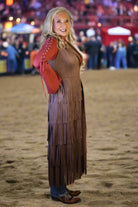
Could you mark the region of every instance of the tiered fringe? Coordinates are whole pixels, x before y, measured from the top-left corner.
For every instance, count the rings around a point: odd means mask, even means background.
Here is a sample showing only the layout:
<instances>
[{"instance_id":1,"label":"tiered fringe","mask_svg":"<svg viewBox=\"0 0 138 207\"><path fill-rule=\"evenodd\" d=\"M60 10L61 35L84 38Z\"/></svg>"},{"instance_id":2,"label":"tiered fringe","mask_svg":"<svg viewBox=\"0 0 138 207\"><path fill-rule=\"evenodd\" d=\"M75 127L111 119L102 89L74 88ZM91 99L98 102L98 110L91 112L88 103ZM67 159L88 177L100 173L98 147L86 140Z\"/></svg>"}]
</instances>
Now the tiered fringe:
<instances>
[{"instance_id":1,"label":"tiered fringe","mask_svg":"<svg viewBox=\"0 0 138 207\"><path fill-rule=\"evenodd\" d=\"M50 95L49 104L49 116L48 139L48 153L49 175L49 180L50 186L64 186L73 183L76 179L80 178L83 173L86 173L86 128L84 102L83 92L78 93L77 97L73 97L74 93L70 93L70 98L69 93L67 98L62 92L63 92L62 86L56 95ZM80 92L81 90L81 84L80 86ZM69 96L69 103L68 99Z\"/></svg>"}]
</instances>

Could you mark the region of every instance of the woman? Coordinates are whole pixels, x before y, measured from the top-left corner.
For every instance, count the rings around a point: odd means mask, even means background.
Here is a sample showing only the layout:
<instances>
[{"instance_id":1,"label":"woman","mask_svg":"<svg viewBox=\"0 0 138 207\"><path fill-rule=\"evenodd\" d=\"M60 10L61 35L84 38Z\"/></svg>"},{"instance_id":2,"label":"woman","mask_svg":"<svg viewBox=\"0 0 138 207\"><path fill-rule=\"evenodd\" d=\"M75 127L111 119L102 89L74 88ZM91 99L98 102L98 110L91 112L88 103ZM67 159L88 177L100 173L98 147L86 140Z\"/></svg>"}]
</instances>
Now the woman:
<instances>
[{"instance_id":1,"label":"woman","mask_svg":"<svg viewBox=\"0 0 138 207\"><path fill-rule=\"evenodd\" d=\"M123 41L121 41L118 43L118 47L116 55L116 69L120 69L120 65L122 64L123 68L126 69L127 69L126 54L126 50L125 45Z\"/></svg>"},{"instance_id":2,"label":"woman","mask_svg":"<svg viewBox=\"0 0 138 207\"><path fill-rule=\"evenodd\" d=\"M52 199L60 201L64 203L76 203L80 201L80 198L74 196L80 195L80 191L72 191L67 189L67 185L74 183L75 179L81 178L82 174L86 172L86 125L83 90L80 78L80 67L83 61L82 56L78 49L74 47L75 41L75 37L73 27L73 18L69 11L62 7L58 7L52 9L49 11L45 20L42 35L42 49L38 53L34 62L34 65L44 79L45 73L50 67L50 70L54 70L61 79L60 85L56 93L50 94L49 98L48 121L48 157L49 177L49 181ZM49 88L48 91L50 93Z\"/></svg>"}]
</instances>

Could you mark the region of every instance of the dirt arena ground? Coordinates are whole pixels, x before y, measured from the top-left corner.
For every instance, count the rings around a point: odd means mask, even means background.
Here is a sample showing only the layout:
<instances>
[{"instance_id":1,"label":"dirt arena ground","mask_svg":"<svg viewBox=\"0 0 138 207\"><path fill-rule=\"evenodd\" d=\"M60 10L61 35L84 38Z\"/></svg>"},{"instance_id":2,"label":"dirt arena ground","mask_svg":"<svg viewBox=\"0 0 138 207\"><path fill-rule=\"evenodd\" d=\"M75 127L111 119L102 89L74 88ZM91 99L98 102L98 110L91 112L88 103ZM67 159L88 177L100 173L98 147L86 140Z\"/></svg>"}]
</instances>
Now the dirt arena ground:
<instances>
[{"instance_id":1,"label":"dirt arena ground","mask_svg":"<svg viewBox=\"0 0 138 207\"><path fill-rule=\"evenodd\" d=\"M84 175L81 180L77 180L74 184L69 187L72 189L80 189L82 192L80 196L82 200L80 204L74 204L74 207L138 207L138 126L136 127L138 120L138 70L122 70L116 71L103 70L97 71L86 71L81 76L84 86L87 121L88 170L87 176ZM48 97L44 98L40 76L24 75L26 76L0 77L0 207L60 207L69 206L58 202L51 201L48 182L47 157L47 103Z\"/></svg>"}]
</instances>

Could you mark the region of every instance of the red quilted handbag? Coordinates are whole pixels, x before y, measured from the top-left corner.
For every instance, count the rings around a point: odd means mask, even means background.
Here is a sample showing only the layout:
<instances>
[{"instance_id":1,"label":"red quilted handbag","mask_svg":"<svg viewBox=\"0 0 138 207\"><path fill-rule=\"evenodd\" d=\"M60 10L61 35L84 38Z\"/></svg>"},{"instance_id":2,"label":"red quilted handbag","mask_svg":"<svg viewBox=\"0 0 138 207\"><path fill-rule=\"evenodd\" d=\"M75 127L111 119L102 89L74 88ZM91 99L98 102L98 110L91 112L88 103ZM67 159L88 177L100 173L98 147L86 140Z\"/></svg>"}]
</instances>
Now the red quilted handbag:
<instances>
[{"instance_id":1,"label":"red quilted handbag","mask_svg":"<svg viewBox=\"0 0 138 207\"><path fill-rule=\"evenodd\" d=\"M57 43L55 38L50 38L48 39L47 39L44 45L40 50L37 55L33 63L34 67L40 72L41 76L44 81L47 88L47 90L49 94L53 94L57 92L58 89L61 82L61 78L60 77L51 67L48 63L49 55L50 57L52 52L49 54L48 52L46 58L47 59L43 59L43 57L45 58L45 55L44 55L47 50L48 46L49 48L49 42L51 47L51 44L57 44ZM43 84L43 88L44 90L44 86ZM45 89L44 92L45 94Z\"/></svg>"}]
</instances>

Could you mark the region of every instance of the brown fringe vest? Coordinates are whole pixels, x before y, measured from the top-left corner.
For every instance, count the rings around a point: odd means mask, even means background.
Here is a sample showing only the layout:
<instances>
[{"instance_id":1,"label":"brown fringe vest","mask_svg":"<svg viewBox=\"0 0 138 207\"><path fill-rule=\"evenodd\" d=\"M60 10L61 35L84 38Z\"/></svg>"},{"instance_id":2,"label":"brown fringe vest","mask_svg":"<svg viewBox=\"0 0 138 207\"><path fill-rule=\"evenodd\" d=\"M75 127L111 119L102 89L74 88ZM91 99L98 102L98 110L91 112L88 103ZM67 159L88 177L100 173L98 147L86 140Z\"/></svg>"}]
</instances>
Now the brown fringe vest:
<instances>
[{"instance_id":1,"label":"brown fringe vest","mask_svg":"<svg viewBox=\"0 0 138 207\"><path fill-rule=\"evenodd\" d=\"M86 173L86 123L85 114L84 97L82 84L80 78L80 60L78 52L67 42L67 47L63 49L59 49L57 57L53 60L49 62L50 66L59 74L62 79L61 84L56 94L51 94L49 97L48 120L48 154L49 176L49 182L50 186L65 186L72 183L77 179L81 177L83 173Z\"/></svg>"}]
</instances>

